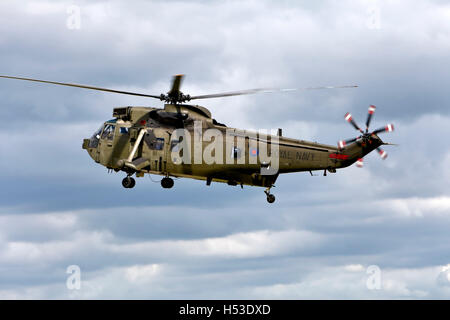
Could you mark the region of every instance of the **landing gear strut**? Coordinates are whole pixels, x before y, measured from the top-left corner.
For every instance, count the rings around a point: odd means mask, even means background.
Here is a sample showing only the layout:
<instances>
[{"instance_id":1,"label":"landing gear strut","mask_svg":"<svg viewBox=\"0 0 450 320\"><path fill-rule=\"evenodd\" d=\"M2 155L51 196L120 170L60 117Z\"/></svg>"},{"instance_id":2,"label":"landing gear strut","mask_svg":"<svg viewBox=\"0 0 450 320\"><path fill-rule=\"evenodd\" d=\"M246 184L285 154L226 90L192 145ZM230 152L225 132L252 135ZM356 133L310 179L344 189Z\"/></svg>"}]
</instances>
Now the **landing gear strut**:
<instances>
[{"instance_id":1,"label":"landing gear strut","mask_svg":"<svg viewBox=\"0 0 450 320\"><path fill-rule=\"evenodd\" d=\"M161 181L161 185L163 188L167 188L168 189L173 187L174 183L173 179L169 177L164 177Z\"/></svg>"},{"instance_id":2,"label":"landing gear strut","mask_svg":"<svg viewBox=\"0 0 450 320\"><path fill-rule=\"evenodd\" d=\"M124 188L133 188L135 185L135 179L129 176L126 177L122 180L122 184Z\"/></svg>"},{"instance_id":3,"label":"landing gear strut","mask_svg":"<svg viewBox=\"0 0 450 320\"><path fill-rule=\"evenodd\" d=\"M275 202L275 197L274 195L270 193L270 187L268 187L264 192L266 193L267 197L267 199L268 203L272 203Z\"/></svg>"}]
</instances>

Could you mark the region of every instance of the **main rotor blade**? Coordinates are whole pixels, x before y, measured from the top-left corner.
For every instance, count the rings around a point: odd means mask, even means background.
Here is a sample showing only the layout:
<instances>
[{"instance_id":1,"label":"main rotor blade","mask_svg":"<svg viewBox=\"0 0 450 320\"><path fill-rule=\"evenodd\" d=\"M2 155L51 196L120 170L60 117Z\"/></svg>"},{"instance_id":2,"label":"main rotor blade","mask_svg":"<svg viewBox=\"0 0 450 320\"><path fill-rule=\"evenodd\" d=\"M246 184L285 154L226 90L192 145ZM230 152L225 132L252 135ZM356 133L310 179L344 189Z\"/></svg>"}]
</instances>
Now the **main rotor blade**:
<instances>
[{"instance_id":1,"label":"main rotor blade","mask_svg":"<svg viewBox=\"0 0 450 320\"><path fill-rule=\"evenodd\" d=\"M3 78L21 80L30 81L51 84L66 86L81 88L102 91L116 93L136 96L149 97L153 98L160 99L160 96L144 94L132 92L103 88L77 84L58 82L42 80L27 78L0 75L0 78Z\"/></svg>"},{"instance_id":2,"label":"main rotor blade","mask_svg":"<svg viewBox=\"0 0 450 320\"><path fill-rule=\"evenodd\" d=\"M228 92L212 94L192 96L191 95L190 100L199 99L203 99L214 98L234 96L254 94L261 93L289 92L294 91L316 90L323 89L347 88L355 88L359 86L353 85L347 86L327 86L317 87L295 88L258 88L245 90Z\"/></svg>"},{"instance_id":3,"label":"main rotor blade","mask_svg":"<svg viewBox=\"0 0 450 320\"><path fill-rule=\"evenodd\" d=\"M180 90L181 83L184 76L185 75L180 74L178 75L176 75L173 77L172 86L168 94L174 93L178 93Z\"/></svg>"}]
</instances>

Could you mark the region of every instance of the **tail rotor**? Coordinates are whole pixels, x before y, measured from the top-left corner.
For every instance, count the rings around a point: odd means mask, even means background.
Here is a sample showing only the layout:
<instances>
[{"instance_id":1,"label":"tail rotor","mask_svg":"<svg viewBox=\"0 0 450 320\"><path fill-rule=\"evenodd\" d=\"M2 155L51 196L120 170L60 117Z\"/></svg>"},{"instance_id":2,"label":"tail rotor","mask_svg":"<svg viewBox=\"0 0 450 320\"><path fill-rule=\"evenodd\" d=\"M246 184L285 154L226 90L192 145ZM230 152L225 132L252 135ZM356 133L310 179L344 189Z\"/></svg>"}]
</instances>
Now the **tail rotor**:
<instances>
[{"instance_id":1,"label":"tail rotor","mask_svg":"<svg viewBox=\"0 0 450 320\"><path fill-rule=\"evenodd\" d=\"M344 118L348 122L358 131L362 134L357 137L345 140L340 140L338 143L338 149L343 150L349 144L359 141L362 143L370 142L370 138L380 133L389 132L394 131L394 124L389 124L384 127L375 130L369 133L369 126L376 108L374 105L370 105L368 109L368 113L366 121L366 128L364 132L355 121L350 113L346 113ZM377 150L380 156L383 160L387 158L387 153L382 149L378 147ZM356 162L356 165L361 168L363 165L363 158L359 158Z\"/></svg>"}]
</instances>

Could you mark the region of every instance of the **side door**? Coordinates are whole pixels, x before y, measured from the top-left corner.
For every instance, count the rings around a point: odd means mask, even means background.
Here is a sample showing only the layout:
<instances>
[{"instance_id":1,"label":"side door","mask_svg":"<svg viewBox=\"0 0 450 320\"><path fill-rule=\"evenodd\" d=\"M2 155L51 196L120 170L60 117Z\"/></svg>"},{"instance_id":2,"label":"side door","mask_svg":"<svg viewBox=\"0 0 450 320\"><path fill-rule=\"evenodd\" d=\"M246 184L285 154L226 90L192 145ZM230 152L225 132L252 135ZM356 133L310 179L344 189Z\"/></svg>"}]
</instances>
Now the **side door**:
<instances>
[{"instance_id":1,"label":"side door","mask_svg":"<svg viewBox=\"0 0 450 320\"><path fill-rule=\"evenodd\" d=\"M167 131L167 129L161 128L157 128L151 129L149 128L144 138L143 148L142 153L144 158L148 159L150 162L150 170L154 172L163 173L167 173L170 169L171 163L169 157L168 159L169 154L168 150L170 141L170 136Z\"/></svg>"}]
</instances>

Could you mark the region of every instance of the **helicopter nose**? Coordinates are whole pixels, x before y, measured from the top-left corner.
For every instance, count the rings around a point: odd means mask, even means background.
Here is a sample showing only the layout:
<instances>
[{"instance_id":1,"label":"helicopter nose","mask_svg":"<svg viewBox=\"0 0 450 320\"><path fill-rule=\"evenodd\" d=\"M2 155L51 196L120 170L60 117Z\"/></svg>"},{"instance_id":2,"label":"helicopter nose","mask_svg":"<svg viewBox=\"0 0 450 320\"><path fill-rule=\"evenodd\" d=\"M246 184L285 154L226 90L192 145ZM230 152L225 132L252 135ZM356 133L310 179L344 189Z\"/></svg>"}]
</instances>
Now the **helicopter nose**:
<instances>
[{"instance_id":1,"label":"helicopter nose","mask_svg":"<svg viewBox=\"0 0 450 320\"><path fill-rule=\"evenodd\" d=\"M98 162L98 158L97 147L91 143L91 139L83 139L82 148L83 149L87 151L89 155L94 161Z\"/></svg>"},{"instance_id":2,"label":"helicopter nose","mask_svg":"<svg viewBox=\"0 0 450 320\"><path fill-rule=\"evenodd\" d=\"M90 142L90 139L83 139L82 148L83 149L87 150Z\"/></svg>"}]
</instances>

